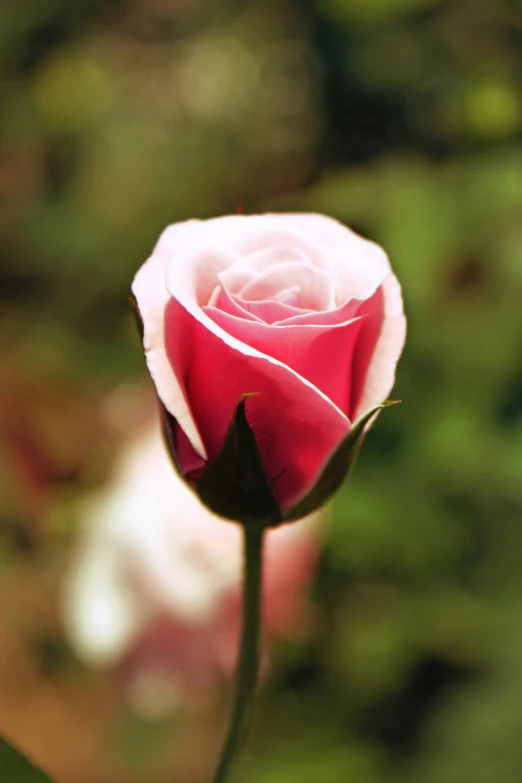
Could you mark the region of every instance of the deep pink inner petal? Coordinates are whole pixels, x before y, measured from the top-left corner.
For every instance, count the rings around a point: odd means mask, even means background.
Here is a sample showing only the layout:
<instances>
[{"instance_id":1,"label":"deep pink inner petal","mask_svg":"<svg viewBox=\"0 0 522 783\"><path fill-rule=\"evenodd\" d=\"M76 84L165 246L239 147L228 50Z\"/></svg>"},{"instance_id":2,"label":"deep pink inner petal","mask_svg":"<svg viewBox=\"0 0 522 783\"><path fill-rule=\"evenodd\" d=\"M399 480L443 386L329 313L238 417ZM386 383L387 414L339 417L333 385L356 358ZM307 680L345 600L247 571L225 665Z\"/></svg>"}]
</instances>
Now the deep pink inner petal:
<instances>
[{"instance_id":1,"label":"deep pink inner petal","mask_svg":"<svg viewBox=\"0 0 522 783\"><path fill-rule=\"evenodd\" d=\"M250 303L246 302L239 298L229 293L220 281L219 288L219 292L216 298L215 305L208 304L228 314L249 320L258 321L264 320L250 307Z\"/></svg>"},{"instance_id":2,"label":"deep pink inner petal","mask_svg":"<svg viewBox=\"0 0 522 783\"><path fill-rule=\"evenodd\" d=\"M242 395L249 392L261 393L248 401L247 416L255 434L269 479L274 481L274 494L283 508L289 507L310 488L333 450L349 430L350 423L341 412L286 367L269 361L261 356L250 356L242 353L190 313L173 297L165 307L165 343L168 357L174 372L191 406L191 411L204 440L209 459L215 459L220 450L234 411ZM217 310L222 318L232 319L244 326L265 326L251 321L241 320ZM266 326L271 331L281 331Z\"/></svg>"},{"instance_id":3,"label":"deep pink inner petal","mask_svg":"<svg viewBox=\"0 0 522 783\"><path fill-rule=\"evenodd\" d=\"M359 308L361 304L361 300L351 300L340 307L330 310L321 311L301 310L290 317L273 322L274 326L318 325L320 326L335 325L351 320L357 317L359 313Z\"/></svg>"},{"instance_id":4,"label":"deep pink inner petal","mask_svg":"<svg viewBox=\"0 0 522 783\"><path fill-rule=\"evenodd\" d=\"M196 451L193 447L183 430L176 421L175 431L176 455L179 468L184 476L196 480L200 478L201 474L207 464Z\"/></svg>"},{"instance_id":5,"label":"deep pink inner petal","mask_svg":"<svg viewBox=\"0 0 522 783\"><path fill-rule=\"evenodd\" d=\"M301 309L288 303L288 299L295 302L294 298L287 297L284 301L269 300L258 302L249 302L244 300L239 297L231 296L233 300L239 308L251 316L268 324L271 324L276 321L285 321L296 316L304 316L315 311ZM218 308L232 315L240 315L238 313L217 305Z\"/></svg>"},{"instance_id":6,"label":"deep pink inner petal","mask_svg":"<svg viewBox=\"0 0 522 783\"><path fill-rule=\"evenodd\" d=\"M347 415L350 407L352 395L352 377L351 370L355 347L363 319L357 319L332 325L300 325L275 327L255 321L247 321L211 307L206 307L203 311L229 334L255 348L259 351L278 360L292 369L319 389ZM337 311L337 317L342 311Z\"/></svg>"}]
</instances>

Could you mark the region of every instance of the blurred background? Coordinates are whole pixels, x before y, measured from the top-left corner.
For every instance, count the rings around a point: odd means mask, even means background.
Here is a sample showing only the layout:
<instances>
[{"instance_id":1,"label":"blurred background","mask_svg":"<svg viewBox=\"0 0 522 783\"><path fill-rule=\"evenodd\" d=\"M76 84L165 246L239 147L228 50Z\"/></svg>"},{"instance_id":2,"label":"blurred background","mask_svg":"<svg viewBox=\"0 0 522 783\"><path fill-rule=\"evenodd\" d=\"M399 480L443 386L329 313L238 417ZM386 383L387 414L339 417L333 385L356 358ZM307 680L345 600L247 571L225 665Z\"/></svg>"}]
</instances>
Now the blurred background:
<instances>
[{"instance_id":1,"label":"blurred background","mask_svg":"<svg viewBox=\"0 0 522 783\"><path fill-rule=\"evenodd\" d=\"M410 330L394 393L403 403L380 417L317 542L318 564L307 585L307 626L275 640L248 743L233 780L269 783L415 783L518 783L522 776L522 2L516 0L79 0L5 0L0 5L0 465L0 729L63 783L204 783L213 767L227 712L227 688L208 699L158 702L145 687L144 700L127 698L120 664L94 669L79 656L63 618L64 596L86 522L85 499L104 491L132 436L153 416L150 387L127 299L132 278L167 223L237 211L314 210L332 215L386 247L403 288Z\"/></svg>"}]
</instances>

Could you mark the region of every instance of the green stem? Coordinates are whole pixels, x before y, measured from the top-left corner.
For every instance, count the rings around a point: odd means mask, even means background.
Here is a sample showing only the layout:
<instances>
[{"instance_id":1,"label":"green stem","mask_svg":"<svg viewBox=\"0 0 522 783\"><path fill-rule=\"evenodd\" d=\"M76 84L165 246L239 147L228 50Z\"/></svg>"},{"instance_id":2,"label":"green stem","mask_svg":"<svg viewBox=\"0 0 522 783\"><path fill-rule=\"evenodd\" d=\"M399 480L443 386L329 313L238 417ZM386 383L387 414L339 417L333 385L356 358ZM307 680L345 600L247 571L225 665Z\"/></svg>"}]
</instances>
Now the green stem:
<instances>
[{"instance_id":1,"label":"green stem","mask_svg":"<svg viewBox=\"0 0 522 783\"><path fill-rule=\"evenodd\" d=\"M236 693L227 736L223 746L221 757L212 783L224 783L226 779L241 739L250 701L254 693L257 681L259 654L259 642L261 625L262 563L263 529L253 529L243 526L244 540L244 564L243 615L240 650L236 676Z\"/></svg>"}]
</instances>

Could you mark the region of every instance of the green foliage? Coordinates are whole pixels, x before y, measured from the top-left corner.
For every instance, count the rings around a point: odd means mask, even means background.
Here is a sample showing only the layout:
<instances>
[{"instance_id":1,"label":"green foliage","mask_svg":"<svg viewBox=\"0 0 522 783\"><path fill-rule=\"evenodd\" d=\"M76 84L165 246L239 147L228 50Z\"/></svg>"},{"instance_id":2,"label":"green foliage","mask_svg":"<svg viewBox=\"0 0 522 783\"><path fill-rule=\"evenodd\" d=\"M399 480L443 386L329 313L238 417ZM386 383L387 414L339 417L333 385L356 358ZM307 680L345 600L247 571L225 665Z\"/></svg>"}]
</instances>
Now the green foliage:
<instances>
[{"instance_id":1,"label":"green foliage","mask_svg":"<svg viewBox=\"0 0 522 783\"><path fill-rule=\"evenodd\" d=\"M0 736L0 773L3 780L10 783L52 783L51 779L42 771L38 769L24 756L9 743Z\"/></svg>"}]
</instances>

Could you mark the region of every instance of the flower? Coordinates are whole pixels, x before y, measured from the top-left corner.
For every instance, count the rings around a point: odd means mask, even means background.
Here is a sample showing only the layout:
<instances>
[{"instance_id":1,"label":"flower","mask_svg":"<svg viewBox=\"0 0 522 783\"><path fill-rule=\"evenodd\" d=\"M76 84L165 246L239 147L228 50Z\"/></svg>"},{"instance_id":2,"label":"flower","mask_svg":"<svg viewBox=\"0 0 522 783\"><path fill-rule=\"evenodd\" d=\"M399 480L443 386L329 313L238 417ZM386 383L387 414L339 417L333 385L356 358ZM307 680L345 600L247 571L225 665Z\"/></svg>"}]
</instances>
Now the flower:
<instances>
[{"instance_id":1,"label":"flower","mask_svg":"<svg viewBox=\"0 0 522 783\"><path fill-rule=\"evenodd\" d=\"M130 706L146 716L167 710L176 702L189 705L211 694L220 680L231 676L236 661L241 619L241 529L212 515L173 470L161 438L159 426L154 424L127 445L119 459L114 476L108 486L86 500L82 513L84 532L65 583L63 616L67 634L79 656L93 667L114 667L122 681ZM264 630L268 637L300 634L307 626L306 592L314 573L318 546L318 516L266 533L263 599Z\"/></svg>"},{"instance_id":2,"label":"flower","mask_svg":"<svg viewBox=\"0 0 522 783\"><path fill-rule=\"evenodd\" d=\"M340 484L338 475L347 471L351 457L331 477L326 475L339 448L349 437L355 423L385 401L394 381L395 368L405 339L405 325L400 288L383 250L329 217L313 214L269 214L258 216L235 215L205 221L191 220L169 226L162 234L152 254L134 278L133 289L144 330L144 345L148 366L167 416L168 437L178 469L211 508L242 522L243 507L229 498L246 484L257 484L254 506L266 505L265 515L272 513L271 496L278 512L276 522L300 515L294 510L312 507L304 501L322 480L323 489L312 497L316 507ZM212 473L232 431L246 431L246 425L253 434L261 462L263 477L256 472L250 439L238 439L243 451L228 475L235 475L248 464L256 475L243 476L227 490L227 476L220 462L214 481ZM229 497L215 499L216 487ZM241 404L243 421L235 416ZM249 396L246 414L244 399Z\"/></svg>"}]
</instances>

